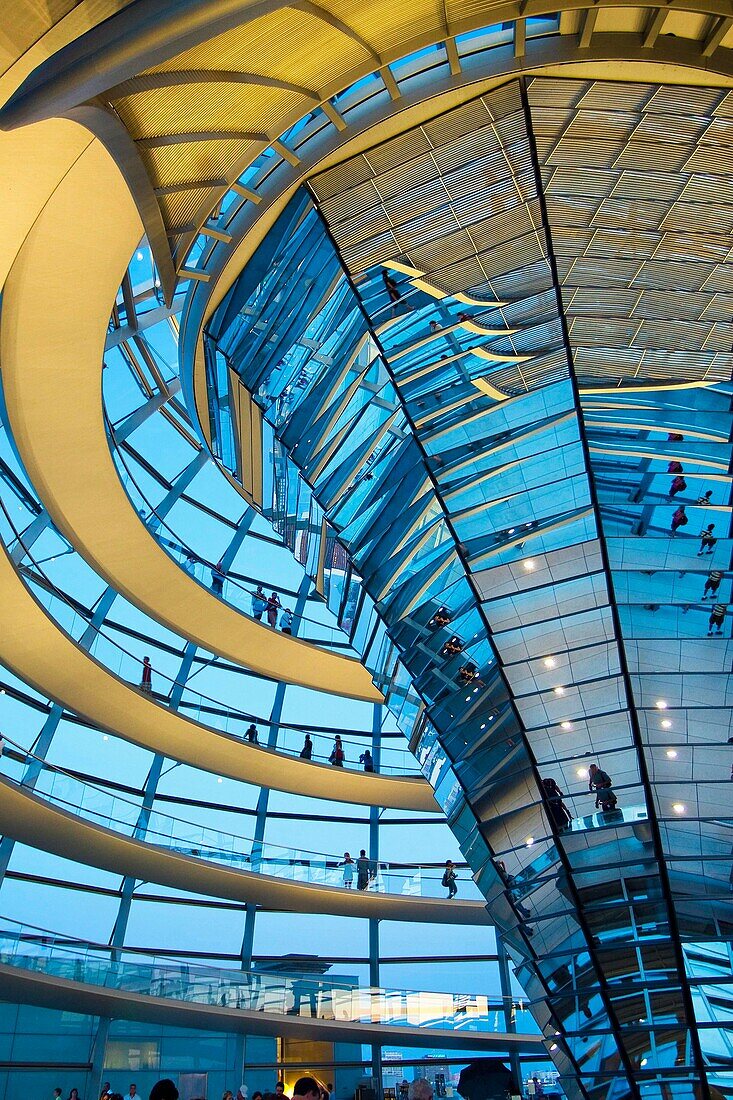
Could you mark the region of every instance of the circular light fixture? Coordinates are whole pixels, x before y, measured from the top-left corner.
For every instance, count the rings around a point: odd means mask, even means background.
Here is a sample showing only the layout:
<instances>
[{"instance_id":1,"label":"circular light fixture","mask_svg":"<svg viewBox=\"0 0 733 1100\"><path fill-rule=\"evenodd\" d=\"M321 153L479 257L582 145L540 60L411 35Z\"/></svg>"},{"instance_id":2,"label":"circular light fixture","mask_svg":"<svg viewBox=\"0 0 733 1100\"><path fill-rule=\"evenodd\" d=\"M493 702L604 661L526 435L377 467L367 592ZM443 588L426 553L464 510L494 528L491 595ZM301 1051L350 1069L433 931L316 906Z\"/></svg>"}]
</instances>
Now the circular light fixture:
<instances>
[{"instance_id":1,"label":"circular light fixture","mask_svg":"<svg viewBox=\"0 0 733 1100\"><path fill-rule=\"evenodd\" d=\"M672 726L672 721L668 719L663 719L661 722L661 727L665 729L670 729Z\"/></svg>"},{"instance_id":2,"label":"circular light fixture","mask_svg":"<svg viewBox=\"0 0 733 1100\"><path fill-rule=\"evenodd\" d=\"M144 255L142 251L137 251L136 256L137 261L141 261L144 259Z\"/></svg>"},{"instance_id":3,"label":"circular light fixture","mask_svg":"<svg viewBox=\"0 0 733 1100\"><path fill-rule=\"evenodd\" d=\"M582 767L577 769L576 773L578 777L584 779L588 778L589 773L587 769Z\"/></svg>"},{"instance_id":4,"label":"circular light fixture","mask_svg":"<svg viewBox=\"0 0 733 1100\"><path fill-rule=\"evenodd\" d=\"M572 730L572 723L569 721L565 721L561 722L561 729L568 731L567 730Z\"/></svg>"},{"instance_id":5,"label":"circular light fixture","mask_svg":"<svg viewBox=\"0 0 733 1100\"><path fill-rule=\"evenodd\" d=\"M671 760L677 759L678 755L677 750L671 749L666 751L666 757Z\"/></svg>"},{"instance_id":6,"label":"circular light fixture","mask_svg":"<svg viewBox=\"0 0 733 1100\"><path fill-rule=\"evenodd\" d=\"M686 806L682 803L678 802L673 804L673 811L677 814L684 814L686 811Z\"/></svg>"},{"instance_id":7,"label":"circular light fixture","mask_svg":"<svg viewBox=\"0 0 733 1100\"><path fill-rule=\"evenodd\" d=\"M553 690L556 695L561 696L565 694L565 688L561 686L556 686Z\"/></svg>"},{"instance_id":8,"label":"circular light fixture","mask_svg":"<svg viewBox=\"0 0 733 1100\"><path fill-rule=\"evenodd\" d=\"M667 709L668 704L667 704L666 700L660 699L655 702L656 708L662 710Z\"/></svg>"},{"instance_id":9,"label":"circular light fixture","mask_svg":"<svg viewBox=\"0 0 733 1100\"><path fill-rule=\"evenodd\" d=\"M109 740L109 738L107 734L104 734L103 737L103 741L105 741L105 742Z\"/></svg>"},{"instance_id":10,"label":"circular light fixture","mask_svg":"<svg viewBox=\"0 0 733 1100\"><path fill-rule=\"evenodd\" d=\"M533 846L534 842L534 837L530 836L526 838L525 844L527 848Z\"/></svg>"},{"instance_id":11,"label":"circular light fixture","mask_svg":"<svg viewBox=\"0 0 733 1100\"><path fill-rule=\"evenodd\" d=\"M557 662L555 658L551 656L545 658L543 663L546 668L551 669L556 667Z\"/></svg>"},{"instance_id":12,"label":"circular light fixture","mask_svg":"<svg viewBox=\"0 0 733 1100\"><path fill-rule=\"evenodd\" d=\"M523 566L526 571L531 572L535 570L536 566L534 560L528 559L523 562Z\"/></svg>"}]
</instances>

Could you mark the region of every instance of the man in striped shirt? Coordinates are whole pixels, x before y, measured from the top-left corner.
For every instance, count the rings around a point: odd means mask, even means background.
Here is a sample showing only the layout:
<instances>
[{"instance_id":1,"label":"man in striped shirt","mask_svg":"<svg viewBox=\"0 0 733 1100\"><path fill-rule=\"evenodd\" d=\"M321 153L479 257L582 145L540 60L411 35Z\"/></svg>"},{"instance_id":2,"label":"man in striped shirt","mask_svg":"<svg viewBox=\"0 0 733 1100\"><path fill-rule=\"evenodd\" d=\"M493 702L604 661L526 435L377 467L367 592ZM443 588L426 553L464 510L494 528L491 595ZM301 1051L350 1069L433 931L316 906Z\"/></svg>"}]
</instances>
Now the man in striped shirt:
<instances>
[{"instance_id":1,"label":"man in striped shirt","mask_svg":"<svg viewBox=\"0 0 733 1100\"><path fill-rule=\"evenodd\" d=\"M708 636L712 635L714 626L717 628L716 633L722 635L722 628L727 610L728 604L724 603L718 603L713 607L709 622Z\"/></svg>"},{"instance_id":2,"label":"man in striped shirt","mask_svg":"<svg viewBox=\"0 0 733 1100\"><path fill-rule=\"evenodd\" d=\"M723 570L711 570L706 580L702 599L704 600L708 598L708 592L710 592L710 597L715 598L723 576Z\"/></svg>"}]
</instances>

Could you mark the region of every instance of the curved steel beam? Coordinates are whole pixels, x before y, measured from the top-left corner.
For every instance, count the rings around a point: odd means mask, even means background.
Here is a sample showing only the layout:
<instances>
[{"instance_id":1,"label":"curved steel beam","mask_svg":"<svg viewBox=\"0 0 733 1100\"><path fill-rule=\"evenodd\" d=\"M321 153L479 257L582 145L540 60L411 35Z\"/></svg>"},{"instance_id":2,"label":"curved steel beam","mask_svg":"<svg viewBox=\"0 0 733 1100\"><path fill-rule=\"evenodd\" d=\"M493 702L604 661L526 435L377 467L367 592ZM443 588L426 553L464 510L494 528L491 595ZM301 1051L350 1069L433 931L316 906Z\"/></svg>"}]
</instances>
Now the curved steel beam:
<instances>
[{"instance_id":1,"label":"curved steel beam","mask_svg":"<svg viewBox=\"0 0 733 1100\"><path fill-rule=\"evenodd\" d=\"M492 924L484 903L378 893L290 881L272 876L237 869L173 851L108 829L51 805L43 799L0 776L0 832L32 847L105 870L185 891L229 900L256 904L279 911L367 917L372 919L487 926Z\"/></svg>"},{"instance_id":2,"label":"curved steel beam","mask_svg":"<svg viewBox=\"0 0 733 1100\"><path fill-rule=\"evenodd\" d=\"M28 473L58 528L110 585L178 635L264 676L330 693L375 702L383 700L360 661L322 649L247 618L195 583L164 551L136 513L121 484L110 453L102 416L101 365L111 305L142 230L135 204L119 170L99 141L85 149L41 208L6 281L0 330L6 404L16 443Z\"/></svg>"},{"instance_id":3,"label":"curved steel beam","mask_svg":"<svg viewBox=\"0 0 733 1100\"><path fill-rule=\"evenodd\" d=\"M307 790L310 797L361 805L373 805L424 812L438 812L430 784L420 778L368 774L342 768L336 784L331 766L299 760L278 752L252 746L231 735L215 731L155 702L117 677L83 651L57 627L19 577L8 555L0 550L0 602L4 615L4 626L0 638L0 659L19 677L66 708L120 738L195 768L237 780L298 795Z\"/></svg>"},{"instance_id":4,"label":"curved steel beam","mask_svg":"<svg viewBox=\"0 0 733 1100\"><path fill-rule=\"evenodd\" d=\"M540 1055L543 1050L542 1036L512 1032L486 1032L394 1024L372 1024L331 1019L315 1019L282 1013L231 1008L154 996L71 980L16 966L0 964L0 985L6 1000L87 1014L187 1028L277 1037L357 1043L397 1043L408 1047L500 1052L510 1051Z\"/></svg>"}]
</instances>

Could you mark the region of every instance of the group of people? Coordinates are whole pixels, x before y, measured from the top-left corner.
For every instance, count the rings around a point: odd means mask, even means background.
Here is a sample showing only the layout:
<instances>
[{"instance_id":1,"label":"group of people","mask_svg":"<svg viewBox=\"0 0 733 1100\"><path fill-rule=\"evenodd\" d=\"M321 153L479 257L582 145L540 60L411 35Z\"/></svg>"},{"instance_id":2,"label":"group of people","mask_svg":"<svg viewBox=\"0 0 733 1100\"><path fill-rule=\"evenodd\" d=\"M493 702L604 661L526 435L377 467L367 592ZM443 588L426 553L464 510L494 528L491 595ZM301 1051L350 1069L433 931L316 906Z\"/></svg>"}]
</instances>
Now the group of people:
<instances>
[{"instance_id":1,"label":"group of people","mask_svg":"<svg viewBox=\"0 0 733 1100\"><path fill-rule=\"evenodd\" d=\"M564 801L565 796L555 780L549 777L542 779L542 787L549 819L553 832L559 832L567 828L572 820L572 816ZM595 807L605 813L615 810L618 802L617 797L613 789L613 782L608 773L593 762L588 768L589 791L595 794Z\"/></svg>"},{"instance_id":2,"label":"group of people","mask_svg":"<svg viewBox=\"0 0 733 1100\"><path fill-rule=\"evenodd\" d=\"M668 465L667 472L674 475L667 494L667 501L671 501L677 494L687 489L687 482L684 476L684 468L678 460L673 460ZM722 602L716 602L711 610L708 622L707 636L722 635L725 618L729 604ZM711 556L718 541L715 533L715 523L710 523L699 533L700 543L697 556ZM710 572L706 581L702 599L715 598L723 576L723 571L715 569ZM679 505L673 513L670 526L671 537L675 537L679 529L688 525L689 521L685 505ZM712 504L712 490L707 490L697 498L696 505L704 507ZM684 438L682 434L673 432L668 434L668 441L680 441Z\"/></svg>"},{"instance_id":3,"label":"group of people","mask_svg":"<svg viewBox=\"0 0 733 1100\"><path fill-rule=\"evenodd\" d=\"M292 634L292 629L294 614L290 608L283 607L277 591L273 590L268 597L260 583L255 590L251 593L252 607L252 616L260 622L264 614L270 627L276 628L278 624L278 615L279 611L279 629L286 634ZM218 597L222 597L227 571L222 557L211 569L211 591ZM198 560L194 554L189 551L183 565L184 571L194 576Z\"/></svg>"},{"instance_id":4,"label":"group of people","mask_svg":"<svg viewBox=\"0 0 733 1100\"><path fill-rule=\"evenodd\" d=\"M252 594L252 615L257 621L261 621L264 613L267 619L268 625L274 628L278 626L278 611L281 611L279 623L280 630L286 634L292 634L292 629L294 614L290 608L283 608L278 594L274 589L268 597L260 583Z\"/></svg>"},{"instance_id":5,"label":"group of people","mask_svg":"<svg viewBox=\"0 0 733 1100\"><path fill-rule=\"evenodd\" d=\"M356 869L357 890L367 890L370 883L377 878L377 864L367 856L365 850L361 849L356 861L351 857L349 851L345 852L342 865L343 871L343 887L351 890L354 880L354 870Z\"/></svg>"},{"instance_id":6,"label":"group of people","mask_svg":"<svg viewBox=\"0 0 733 1100\"><path fill-rule=\"evenodd\" d=\"M331 766L343 768L346 758L341 735L335 735L333 747L328 759ZM365 772L374 772L374 762L370 749L366 749L360 754L359 761ZM310 734L306 733L303 746L299 754L300 759L311 760L313 756L313 743Z\"/></svg>"},{"instance_id":7,"label":"group of people","mask_svg":"<svg viewBox=\"0 0 733 1100\"><path fill-rule=\"evenodd\" d=\"M347 850L344 854L342 865L343 871L343 887L351 890L354 882L354 874L356 870L356 890L367 890L371 882L375 881L377 874L377 864L367 856L365 849L361 849L358 857L355 861ZM456 868L452 860L448 859L445 865L445 869L441 881L441 885L448 890L447 900L452 900L458 893Z\"/></svg>"},{"instance_id":8,"label":"group of people","mask_svg":"<svg viewBox=\"0 0 733 1100\"><path fill-rule=\"evenodd\" d=\"M103 1085L100 1095L99 1100L141 1100L135 1082L129 1085L128 1093L124 1094L112 1089L111 1084L108 1080ZM178 1100L178 1091L172 1081L164 1080L157 1083L151 1091L149 1100ZM73 1087L70 1091L68 1100L80 1100L78 1088ZM62 1100L62 1090L59 1086L53 1089L53 1100ZM171 1089L166 1088L171 1085Z\"/></svg>"}]
</instances>

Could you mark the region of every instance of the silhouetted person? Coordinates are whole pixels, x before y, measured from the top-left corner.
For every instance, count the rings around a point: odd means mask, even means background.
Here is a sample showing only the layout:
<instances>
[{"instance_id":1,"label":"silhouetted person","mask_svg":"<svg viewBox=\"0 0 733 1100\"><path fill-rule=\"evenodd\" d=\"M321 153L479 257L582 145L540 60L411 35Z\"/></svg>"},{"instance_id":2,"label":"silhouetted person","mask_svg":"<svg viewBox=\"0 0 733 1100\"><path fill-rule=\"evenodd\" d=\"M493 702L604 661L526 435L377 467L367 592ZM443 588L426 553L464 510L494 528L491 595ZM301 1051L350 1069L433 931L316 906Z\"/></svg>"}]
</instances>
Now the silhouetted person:
<instances>
[{"instance_id":1,"label":"silhouetted person","mask_svg":"<svg viewBox=\"0 0 733 1100\"><path fill-rule=\"evenodd\" d=\"M589 768L589 791L596 793L595 806L606 812L614 809L617 804L617 799L613 790L611 776L595 764L591 764Z\"/></svg>"},{"instance_id":2,"label":"silhouetted person","mask_svg":"<svg viewBox=\"0 0 733 1100\"><path fill-rule=\"evenodd\" d=\"M245 737L249 743L257 745L258 743L258 732L255 723L251 723L245 732Z\"/></svg>"},{"instance_id":3,"label":"silhouetted person","mask_svg":"<svg viewBox=\"0 0 733 1100\"><path fill-rule=\"evenodd\" d=\"M305 736L304 743L299 755L301 759L311 760L313 752L313 744L310 735L306 733Z\"/></svg>"},{"instance_id":4,"label":"silhouetted person","mask_svg":"<svg viewBox=\"0 0 733 1100\"><path fill-rule=\"evenodd\" d=\"M357 875L357 890L366 890L369 884L370 872L370 862L364 849L362 849L356 861Z\"/></svg>"},{"instance_id":5,"label":"silhouetted person","mask_svg":"<svg viewBox=\"0 0 733 1100\"><path fill-rule=\"evenodd\" d=\"M399 302L402 296L396 281L386 270L382 270L382 275L384 286L389 298L390 302L394 303Z\"/></svg>"},{"instance_id":6,"label":"silhouetted person","mask_svg":"<svg viewBox=\"0 0 733 1100\"><path fill-rule=\"evenodd\" d=\"M152 668L149 656L144 656L140 684L140 690L148 694L152 694Z\"/></svg>"},{"instance_id":7,"label":"silhouetted person","mask_svg":"<svg viewBox=\"0 0 733 1100\"><path fill-rule=\"evenodd\" d=\"M364 772L374 772L374 762L370 750L366 749L360 756L359 760L363 767Z\"/></svg>"},{"instance_id":8,"label":"silhouetted person","mask_svg":"<svg viewBox=\"0 0 733 1100\"><path fill-rule=\"evenodd\" d=\"M220 597L223 593L223 587L225 578L225 574L222 563L222 559L221 558L211 570L212 583L211 588L213 594Z\"/></svg>"},{"instance_id":9,"label":"silhouetted person","mask_svg":"<svg viewBox=\"0 0 733 1100\"><path fill-rule=\"evenodd\" d=\"M179 1092L173 1081L169 1079L161 1079L152 1088L149 1095L149 1100L178 1100L179 1096Z\"/></svg>"},{"instance_id":10,"label":"silhouetted person","mask_svg":"<svg viewBox=\"0 0 733 1100\"><path fill-rule=\"evenodd\" d=\"M712 490L707 490L706 492L699 496L697 500L697 504L703 506L710 505L711 501L712 494Z\"/></svg>"},{"instance_id":11,"label":"silhouetted person","mask_svg":"<svg viewBox=\"0 0 733 1100\"><path fill-rule=\"evenodd\" d=\"M342 743L341 737L336 735L333 748L329 758L329 762L332 766L339 767L343 767L344 765L345 755Z\"/></svg>"},{"instance_id":12,"label":"silhouetted person","mask_svg":"<svg viewBox=\"0 0 733 1100\"><path fill-rule=\"evenodd\" d=\"M571 814L563 801L564 795L555 780L549 777L542 779L542 784L546 807L552 831L560 831L566 828L572 820Z\"/></svg>"},{"instance_id":13,"label":"silhouetted person","mask_svg":"<svg viewBox=\"0 0 733 1100\"><path fill-rule=\"evenodd\" d=\"M289 609L285 609L282 614L280 620L280 626L281 632L288 635L292 635L293 612Z\"/></svg>"},{"instance_id":14,"label":"silhouetted person","mask_svg":"<svg viewBox=\"0 0 733 1100\"><path fill-rule=\"evenodd\" d=\"M456 876L455 868L453 863L450 859L446 861L445 868L442 878L441 883L448 891L448 900L452 900L457 893Z\"/></svg>"},{"instance_id":15,"label":"silhouetted person","mask_svg":"<svg viewBox=\"0 0 733 1100\"><path fill-rule=\"evenodd\" d=\"M342 866L343 868L343 886L347 889L351 889L353 884L354 868L354 862L349 852L345 852Z\"/></svg>"}]
</instances>

